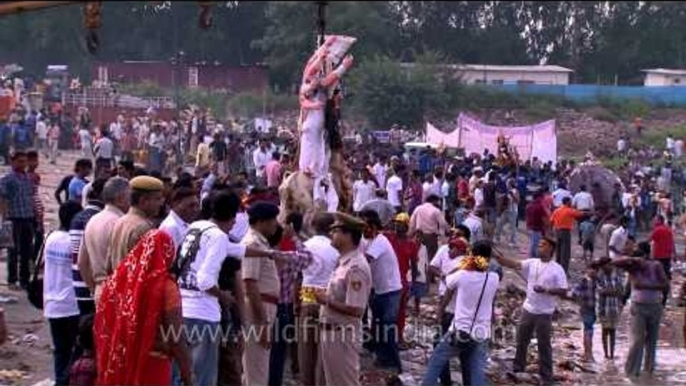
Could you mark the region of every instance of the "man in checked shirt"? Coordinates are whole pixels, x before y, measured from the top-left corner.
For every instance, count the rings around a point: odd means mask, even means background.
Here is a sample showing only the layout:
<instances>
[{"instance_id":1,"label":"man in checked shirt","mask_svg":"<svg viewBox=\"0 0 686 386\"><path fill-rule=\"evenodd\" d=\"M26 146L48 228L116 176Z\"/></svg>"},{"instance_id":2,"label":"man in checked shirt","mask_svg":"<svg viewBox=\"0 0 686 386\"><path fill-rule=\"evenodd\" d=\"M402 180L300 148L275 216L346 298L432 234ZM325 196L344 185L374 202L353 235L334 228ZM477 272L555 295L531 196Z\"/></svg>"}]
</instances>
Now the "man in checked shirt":
<instances>
[{"instance_id":1,"label":"man in checked shirt","mask_svg":"<svg viewBox=\"0 0 686 386\"><path fill-rule=\"evenodd\" d=\"M285 259L286 263L277 263L277 268L280 280L280 293L274 329L272 346L270 354L269 381L270 386L282 386L285 361L290 350L292 372L297 374L297 346L295 340L295 311L294 304L298 293L295 287L299 287L302 271L308 267L313 261L313 255L306 250L299 236L303 225L303 216L299 213L294 212L287 216L285 222L285 228L279 228L273 239L269 240L273 247L278 245L278 249L288 254L295 254L293 258Z\"/></svg>"},{"instance_id":2,"label":"man in checked shirt","mask_svg":"<svg viewBox=\"0 0 686 386\"><path fill-rule=\"evenodd\" d=\"M33 182L26 172L27 168L27 154L22 151L16 151L11 157L11 170L0 179L0 211L3 215L3 219L11 221L14 245L8 252L8 284L10 290L18 290L17 282L24 288L28 287L30 275L30 263L34 256L34 245L35 221L34 186Z\"/></svg>"}]
</instances>

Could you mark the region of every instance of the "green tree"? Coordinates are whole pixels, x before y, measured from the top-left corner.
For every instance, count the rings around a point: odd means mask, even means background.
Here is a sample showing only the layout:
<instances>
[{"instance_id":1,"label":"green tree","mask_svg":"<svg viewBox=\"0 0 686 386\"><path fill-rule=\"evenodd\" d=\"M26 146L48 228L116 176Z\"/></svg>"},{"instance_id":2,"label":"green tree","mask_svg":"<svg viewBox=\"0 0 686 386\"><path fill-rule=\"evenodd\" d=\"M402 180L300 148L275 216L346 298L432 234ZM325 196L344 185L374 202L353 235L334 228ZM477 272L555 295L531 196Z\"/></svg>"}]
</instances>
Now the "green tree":
<instances>
[{"instance_id":1,"label":"green tree","mask_svg":"<svg viewBox=\"0 0 686 386\"><path fill-rule=\"evenodd\" d=\"M264 35L261 39L254 41L254 46L261 49L270 68L273 83L290 90L293 85L299 83L303 66L316 47L317 30L316 25L317 8L313 2L277 2L270 2L267 11L267 24ZM359 38L353 49L357 64L375 55L396 54L400 51L396 26L389 2L367 2L343 1L341 2L331 2L327 8L326 25L326 33L348 35Z\"/></svg>"},{"instance_id":2,"label":"green tree","mask_svg":"<svg viewBox=\"0 0 686 386\"><path fill-rule=\"evenodd\" d=\"M353 77L353 88L355 92L353 99L354 108L365 116L370 123L377 127L384 128L396 123L411 126L420 125L428 111L433 108L440 109L446 100L438 74L432 64L418 63L411 67L406 67L387 57L379 56L372 60L365 61L355 73Z\"/></svg>"}]
</instances>

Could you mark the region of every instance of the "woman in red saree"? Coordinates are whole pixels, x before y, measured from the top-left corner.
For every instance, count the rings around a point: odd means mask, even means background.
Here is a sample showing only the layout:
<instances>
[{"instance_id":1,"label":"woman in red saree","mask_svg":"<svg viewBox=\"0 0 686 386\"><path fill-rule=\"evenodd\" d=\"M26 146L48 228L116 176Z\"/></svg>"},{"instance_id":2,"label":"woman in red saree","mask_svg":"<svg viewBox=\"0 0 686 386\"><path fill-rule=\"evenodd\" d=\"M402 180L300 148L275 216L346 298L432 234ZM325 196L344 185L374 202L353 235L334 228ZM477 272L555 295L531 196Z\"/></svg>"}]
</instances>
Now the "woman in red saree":
<instances>
[{"instance_id":1,"label":"woman in red saree","mask_svg":"<svg viewBox=\"0 0 686 386\"><path fill-rule=\"evenodd\" d=\"M163 341L160 331L181 331L182 321L180 296L176 278L169 271L175 253L172 240L164 231L152 230L145 235L125 258L105 284L97 310L94 328L97 368L97 385L171 385L172 359L179 364L183 384L192 385L192 379L190 358L184 339L168 339Z\"/></svg>"}]
</instances>

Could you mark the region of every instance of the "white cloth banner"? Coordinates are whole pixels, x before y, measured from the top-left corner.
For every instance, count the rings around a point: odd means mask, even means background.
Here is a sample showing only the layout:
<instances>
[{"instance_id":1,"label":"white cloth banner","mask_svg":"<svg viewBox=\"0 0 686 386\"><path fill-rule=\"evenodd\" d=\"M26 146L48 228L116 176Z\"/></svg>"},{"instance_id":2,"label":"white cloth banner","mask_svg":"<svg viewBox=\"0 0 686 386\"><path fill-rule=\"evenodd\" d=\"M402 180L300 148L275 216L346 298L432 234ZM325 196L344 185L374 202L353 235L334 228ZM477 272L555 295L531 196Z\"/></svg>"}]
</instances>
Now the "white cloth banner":
<instances>
[{"instance_id":1,"label":"white cloth banner","mask_svg":"<svg viewBox=\"0 0 686 386\"><path fill-rule=\"evenodd\" d=\"M435 145L439 145L443 144L450 147L459 147L459 130L455 130L449 133L445 133L441 131L434 127L431 123L427 122L426 127L426 138L425 142Z\"/></svg>"},{"instance_id":2,"label":"white cloth banner","mask_svg":"<svg viewBox=\"0 0 686 386\"><path fill-rule=\"evenodd\" d=\"M557 142L555 121L551 120L530 126L512 127L491 126L465 114L460 114L456 129L449 133L442 132L434 127L431 123L427 123L426 143L438 145L443 144L450 147L463 148L467 155L474 153L481 154L487 148L491 154L497 154L497 138L501 134L507 137L511 146L516 147L521 160L529 160L535 157L545 162L549 161L556 162L557 158Z\"/></svg>"}]
</instances>

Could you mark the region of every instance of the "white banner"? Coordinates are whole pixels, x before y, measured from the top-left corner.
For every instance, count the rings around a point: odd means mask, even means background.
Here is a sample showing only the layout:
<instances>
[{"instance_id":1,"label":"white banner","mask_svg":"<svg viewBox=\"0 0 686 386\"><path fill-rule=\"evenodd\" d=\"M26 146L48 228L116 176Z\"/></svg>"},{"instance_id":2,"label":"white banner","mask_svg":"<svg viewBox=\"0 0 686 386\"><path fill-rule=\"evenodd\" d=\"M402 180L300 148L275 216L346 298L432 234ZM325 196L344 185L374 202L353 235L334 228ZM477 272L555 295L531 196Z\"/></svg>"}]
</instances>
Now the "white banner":
<instances>
[{"instance_id":1,"label":"white banner","mask_svg":"<svg viewBox=\"0 0 686 386\"><path fill-rule=\"evenodd\" d=\"M551 120L529 126L512 127L487 125L477 119L462 113L458 118L457 128L449 133L445 133L435 128L432 124L427 122L426 135L426 142L435 145L443 144L450 147L463 148L467 155L474 153L481 154L487 148L491 154L497 154L497 138L501 134L508 138L510 144L516 148L521 160L529 160L535 157L545 162L549 161L556 162L557 158L557 142L555 121Z\"/></svg>"}]
</instances>

